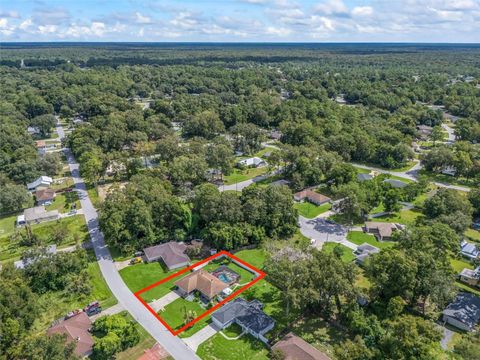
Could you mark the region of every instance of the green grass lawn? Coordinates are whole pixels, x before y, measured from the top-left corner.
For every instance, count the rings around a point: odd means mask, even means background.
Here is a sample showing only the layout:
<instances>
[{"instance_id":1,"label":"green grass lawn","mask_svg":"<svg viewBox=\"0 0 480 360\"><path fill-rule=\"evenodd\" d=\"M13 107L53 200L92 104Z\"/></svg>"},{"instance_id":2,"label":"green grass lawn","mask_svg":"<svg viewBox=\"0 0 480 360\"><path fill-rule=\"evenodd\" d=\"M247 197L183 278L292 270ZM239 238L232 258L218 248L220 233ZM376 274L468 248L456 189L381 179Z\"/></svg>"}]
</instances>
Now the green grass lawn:
<instances>
[{"instance_id":1,"label":"green grass lawn","mask_svg":"<svg viewBox=\"0 0 480 360\"><path fill-rule=\"evenodd\" d=\"M352 242L358 245L362 245L363 243L367 243L381 249L383 248L387 248L391 247L395 245L395 243L391 242L381 242L376 239L376 237L370 234L365 233L361 231L352 231L347 234L347 239Z\"/></svg>"},{"instance_id":2,"label":"green grass lawn","mask_svg":"<svg viewBox=\"0 0 480 360\"><path fill-rule=\"evenodd\" d=\"M468 179L460 177L455 177L447 175L429 172L425 170L421 170L419 173L420 175L424 175L428 177L429 181L462 186L469 187L473 187L477 186L477 184L474 179Z\"/></svg>"},{"instance_id":3,"label":"green grass lawn","mask_svg":"<svg viewBox=\"0 0 480 360\"><path fill-rule=\"evenodd\" d=\"M244 335L240 338L236 340L228 340L218 333L200 345L197 351L197 355L204 360L268 360L269 358L269 352L265 345L260 341L254 338L250 335ZM231 326L224 331L228 333L228 336L234 337L239 335L241 331L239 327Z\"/></svg>"},{"instance_id":4,"label":"green grass lawn","mask_svg":"<svg viewBox=\"0 0 480 360\"><path fill-rule=\"evenodd\" d=\"M248 263L260 269L263 268L264 263L266 258L266 251L263 249L255 249L251 250L243 250L236 253L233 255Z\"/></svg>"},{"instance_id":5,"label":"green grass lawn","mask_svg":"<svg viewBox=\"0 0 480 360\"><path fill-rule=\"evenodd\" d=\"M6 236L14 232L16 223L17 216L22 214L22 212L20 212L15 214L2 216L0 218L0 237Z\"/></svg>"},{"instance_id":6,"label":"green grass lawn","mask_svg":"<svg viewBox=\"0 0 480 360\"><path fill-rule=\"evenodd\" d=\"M365 290L369 290L371 287L371 283L367 277L365 277L364 272L365 271L361 268L359 268L359 270L357 278L355 284L358 288Z\"/></svg>"},{"instance_id":7,"label":"green grass lawn","mask_svg":"<svg viewBox=\"0 0 480 360\"><path fill-rule=\"evenodd\" d=\"M470 287L469 285L459 282L461 281L456 281L456 285L459 289L460 290L466 291L478 296L480 296L480 290L479 290L476 288Z\"/></svg>"},{"instance_id":8,"label":"green grass lawn","mask_svg":"<svg viewBox=\"0 0 480 360\"><path fill-rule=\"evenodd\" d=\"M450 259L450 263L456 274L460 273L464 268L472 269L474 268L472 264L462 259Z\"/></svg>"},{"instance_id":9,"label":"green grass lawn","mask_svg":"<svg viewBox=\"0 0 480 360\"><path fill-rule=\"evenodd\" d=\"M151 263L143 263L129 266L118 271L128 287L132 292L136 292L164 278L179 271L179 269L173 270L169 272L163 268L159 262L155 262ZM148 302L159 298L165 295L174 289L174 283L182 277L176 277L142 294L143 299Z\"/></svg>"},{"instance_id":10,"label":"green grass lawn","mask_svg":"<svg viewBox=\"0 0 480 360\"><path fill-rule=\"evenodd\" d=\"M254 168L249 168L244 170L236 169L233 170L232 174L228 175L229 176L224 176L223 180L225 185L229 185L244 181L266 173L268 171L268 167L264 166L266 167Z\"/></svg>"},{"instance_id":11,"label":"green grass lawn","mask_svg":"<svg viewBox=\"0 0 480 360\"><path fill-rule=\"evenodd\" d=\"M46 206L46 210L50 211L53 210L57 210L61 213L68 212L71 208L75 202L77 210L81 208L81 205L76 192L74 191L69 192L57 193L54 200L50 205Z\"/></svg>"},{"instance_id":12,"label":"green grass lawn","mask_svg":"<svg viewBox=\"0 0 480 360\"><path fill-rule=\"evenodd\" d=\"M413 209L411 210L403 210L396 213L375 218L373 221L384 222L393 222L402 224L407 225L414 225L418 217L423 216L420 210Z\"/></svg>"},{"instance_id":13,"label":"green grass lawn","mask_svg":"<svg viewBox=\"0 0 480 360\"><path fill-rule=\"evenodd\" d=\"M71 188L74 184L73 178L69 177L68 176L65 180L60 183L53 183L49 186L56 191L64 189Z\"/></svg>"},{"instance_id":14,"label":"green grass lawn","mask_svg":"<svg viewBox=\"0 0 480 360\"><path fill-rule=\"evenodd\" d=\"M101 301L102 308L105 309L114 305L117 303L117 299L113 295L104 279L97 262L93 251L89 252L90 260L87 270L92 288L92 298L95 300Z\"/></svg>"},{"instance_id":15,"label":"green grass lawn","mask_svg":"<svg viewBox=\"0 0 480 360\"><path fill-rule=\"evenodd\" d=\"M41 223L32 226L33 233L45 244L52 244L51 235L54 228L61 226L66 228L68 234L61 243L57 244L58 248L74 245L78 242L80 243L88 239L88 234L87 229L83 215L76 215L54 221ZM10 241L9 236L12 233L8 233L5 235L0 237L0 260L18 260L23 252L28 248L21 245L17 242ZM20 231L25 231L25 228L20 228Z\"/></svg>"},{"instance_id":16,"label":"green grass lawn","mask_svg":"<svg viewBox=\"0 0 480 360\"><path fill-rule=\"evenodd\" d=\"M100 207L101 203L97 190L93 187L88 185L87 188L87 192L92 203L94 207L98 209Z\"/></svg>"},{"instance_id":17,"label":"green grass lawn","mask_svg":"<svg viewBox=\"0 0 480 360\"><path fill-rule=\"evenodd\" d=\"M327 253L332 253L335 247L339 247L343 250L342 259L343 261L347 263L352 262L355 258L355 257L352 252L352 249L349 248L341 244L330 242L328 242L323 245L322 250L323 251Z\"/></svg>"},{"instance_id":18,"label":"green grass lawn","mask_svg":"<svg viewBox=\"0 0 480 360\"><path fill-rule=\"evenodd\" d=\"M475 242L480 242L480 231L469 228L465 233L465 237L466 236L470 239Z\"/></svg>"},{"instance_id":19,"label":"green grass lawn","mask_svg":"<svg viewBox=\"0 0 480 360\"><path fill-rule=\"evenodd\" d=\"M298 210L299 214L307 218L314 218L323 213L331 209L331 204L329 203L318 206L307 201L303 202L294 204L294 207Z\"/></svg>"},{"instance_id":20,"label":"green grass lawn","mask_svg":"<svg viewBox=\"0 0 480 360\"><path fill-rule=\"evenodd\" d=\"M159 312L159 316L169 324L174 330L178 330L180 328L185 325L184 318L185 309L188 311L194 311L197 317L204 313L207 310L201 307L197 301L188 301L182 298L178 298L178 299L167 305L164 310ZM179 334L179 337L187 337L191 336L195 333L200 330L207 325L210 320L210 316L206 316L200 320L191 327Z\"/></svg>"}]
</instances>

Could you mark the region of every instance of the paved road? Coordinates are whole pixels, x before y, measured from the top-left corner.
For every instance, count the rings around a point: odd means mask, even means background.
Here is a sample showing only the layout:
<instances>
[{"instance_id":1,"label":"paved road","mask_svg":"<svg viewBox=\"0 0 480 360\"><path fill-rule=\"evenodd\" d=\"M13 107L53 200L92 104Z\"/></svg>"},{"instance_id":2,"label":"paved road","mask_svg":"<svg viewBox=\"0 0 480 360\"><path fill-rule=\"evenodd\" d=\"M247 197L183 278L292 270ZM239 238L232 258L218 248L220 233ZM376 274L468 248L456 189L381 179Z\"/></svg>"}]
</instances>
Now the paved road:
<instances>
[{"instance_id":1,"label":"paved road","mask_svg":"<svg viewBox=\"0 0 480 360\"><path fill-rule=\"evenodd\" d=\"M69 149L65 149L70 170L80 199L91 240L102 274L112 292L119 302L150 335L176 359L181 360L199 359L193 351L179 338L172 335L138 300L128 288L120 276L114 263L108 248L105 243L103 234L100 231L98 221L98 215L89 198L86 190L86 186L79 174L79 167ZM61 125L57 124L57 130L60 138L63 138L65 134Z\"/></svg>"}]
</instances>

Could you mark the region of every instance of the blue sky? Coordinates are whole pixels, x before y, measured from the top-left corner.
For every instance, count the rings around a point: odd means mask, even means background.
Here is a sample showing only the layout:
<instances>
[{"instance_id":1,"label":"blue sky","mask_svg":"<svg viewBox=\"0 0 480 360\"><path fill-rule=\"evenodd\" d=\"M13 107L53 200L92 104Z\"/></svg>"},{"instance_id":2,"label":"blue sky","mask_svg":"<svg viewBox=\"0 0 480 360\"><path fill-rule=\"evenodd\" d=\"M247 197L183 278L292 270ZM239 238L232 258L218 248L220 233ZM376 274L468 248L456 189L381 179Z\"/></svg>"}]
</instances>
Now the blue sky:
<instances>
[{"instance_id":1,"label":"blue sky","mask_svg":"<svg viewBox=\"0 0 480 360\"><path fill-rule=\"evenodd\" d=\"M480 0L322 0L318 1L272 0L219 0L215 1L135 0L23 0L12 1L0 0L0 41L225 41L240 42L257 41L280 42L284 41L303 42L480 42Z\"/></svg>"}]
</instances>

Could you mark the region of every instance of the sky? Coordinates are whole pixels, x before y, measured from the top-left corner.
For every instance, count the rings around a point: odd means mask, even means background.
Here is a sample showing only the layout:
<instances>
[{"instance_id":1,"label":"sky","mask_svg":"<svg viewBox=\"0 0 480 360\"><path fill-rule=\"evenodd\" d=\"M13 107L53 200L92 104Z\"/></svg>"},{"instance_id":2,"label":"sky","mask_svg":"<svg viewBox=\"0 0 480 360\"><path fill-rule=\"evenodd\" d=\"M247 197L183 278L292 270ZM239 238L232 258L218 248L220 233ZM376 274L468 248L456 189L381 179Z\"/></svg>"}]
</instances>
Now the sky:
<instances>
[{"instance_id":1,"label":"sky","mask_svg":"<svg viewBox=\"0 0 480 360\"><path fill-rule=\"evenodd\" d=\"M297 0L186 0L180 1L168 0L0 0L0 41L126 41L149 42L347 42L449 42L453 43L480 42L480 0Z\"/></svg>"}]
</instances>

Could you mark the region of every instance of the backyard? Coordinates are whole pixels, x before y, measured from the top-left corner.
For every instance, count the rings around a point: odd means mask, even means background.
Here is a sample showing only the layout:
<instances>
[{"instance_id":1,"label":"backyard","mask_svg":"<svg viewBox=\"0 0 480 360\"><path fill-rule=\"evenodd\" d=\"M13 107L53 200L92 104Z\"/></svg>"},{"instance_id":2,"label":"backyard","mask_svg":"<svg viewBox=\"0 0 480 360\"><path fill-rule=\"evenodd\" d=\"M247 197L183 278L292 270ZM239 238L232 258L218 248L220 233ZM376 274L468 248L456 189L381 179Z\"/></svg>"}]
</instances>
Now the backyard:
<instances>
[{"instance_id":1,"label":"backyard","mask_svg":"<svg viewBox=\"0 0 480 360\"><path fill-rule=\"evenodd\" d=\"M223 181L225 185L229 185L244 181L264 174L268 171L268 167L264 166L266 167L252 168L248 168L243 170L235 168L231 174L223 177Z\"/></svg>"},{"instance_id":2,"label":"backyard","mask_svg":"<svg viewBox=\"0 0 480 360\"><path fill-rule=\"evenodd\" d=\"M331 209L331 204L329 203L318 206L307 201L299 203L295 203L294 206L298 211L299 214L304 217L309 218L314 218L323 213Z\"/></svg>"},{"instance_id":3,"label":"backyard","mask_svg":"<svg viewBox=\"0 0 480 360\"><path fill-rule=\"evenodd\" d=\"M342 250L342 257L341 255L342 261L343 261L347 263L352 262L355 258L351 249L341 244L333 242L328 242L323 244L322 249L325 253L332 253L335 248L338 247Z\"/></svg>"},{"instance_id":4,"label":"backyard","mask_svg":"<svg viewBox=\"0 0 480 360\"><path fill-rule=\"evenodd\" d=\"M57 210L61 213L67 212L71 209L73 204L76 204L76 208L77 210L81 208L80 202L77 193L74 191L67 192L57 193L53 202L45 207L47 211Z\"/></svg>"},{"instance_id":5,"label":"backyard","mask_svg":"<svg viewBox=\"0 0 480 360\"><path fill-rule=\"evenodd\" d=\"M381 249L386 248L392 247L396 244L393 242L381 242L376 239L376 237L370 234L365 233L361 231L352 231L347 234L347 240L348 240L353 243L358 245L362 245L363 243L367 243Z\"/></svg>"},{"instance_id":6,"label":"backyard","mask_svg":"<svg viewBox=\"0 0 480 360\"><path fill-rule=\"evenodd\" d=\"M236 340L227 340L222 334L218 333L202 344L200 346L197 351L197 355L204 360L242 360L246 359L253 360L269 360L269 352L264 344L250 335L244 335ZM233 338L241 334L241 330L237 325L233 325L222 331L228 336Z\"/></svg>"}]
</instances>

